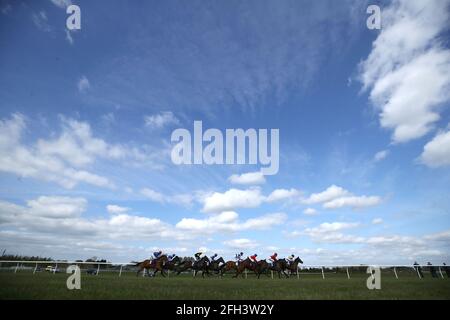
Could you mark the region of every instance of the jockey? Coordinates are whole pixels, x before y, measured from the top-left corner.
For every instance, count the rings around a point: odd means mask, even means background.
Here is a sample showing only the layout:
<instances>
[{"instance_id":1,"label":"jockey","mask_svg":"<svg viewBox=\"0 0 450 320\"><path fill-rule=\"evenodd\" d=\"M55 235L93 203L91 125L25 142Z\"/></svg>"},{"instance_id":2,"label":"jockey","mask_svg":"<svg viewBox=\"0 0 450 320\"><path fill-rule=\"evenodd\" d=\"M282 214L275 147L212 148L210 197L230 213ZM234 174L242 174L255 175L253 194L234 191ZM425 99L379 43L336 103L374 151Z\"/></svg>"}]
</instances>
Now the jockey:
<instances>
[{"instance_id":1,"label":"jockey","mask_svg":"<svg viewBox=\"0 0 450 320\"><path fill-rule=\"evenodd\" d=\"M217 257L219 255L216 253L210 257L211 261L211 263L213 263Z\"/></svg>"},{"instance_id":2,"label":"jockey","mask_svg":"<svg viewBox=\"0 0 450 320\"><path fill-rule=\"evenodd\" d=\"M249 257L252 262L257 263L258 262L257 259L257 254L255 254Z\"/></svg>"},{"instance_id":3,"label":"jockey","mask_svg":"<svg viewBox=\"0 0 450 320\"><path fill-rule=\"evenodd\" d=\"M197 261L198 261L202 258L203 252L197 252L194 256L196 260Z\"/></svg>"},{"instance_id":4,"label":"jockey","mask_svg":"<svg viewBox=\"0 0 450 320\"><path fill-rule=\"evenodd\" d=\"M287 256L287 260L291 265L293 263L295 256L296 255L292 254L288 257Z\"/></svg>"},{"instance_id":5,"label":"jockey","mask_svg":"<svg viewBox=\"0 0 450 320\"><path fill-rule=\"evenodd\" d=\"M238 262L242 261L242 258L244 254L242 253L244 252L241 252L235 255L235 257L236 261Z\"/></svg>"},{"instance_id":6,"label":"jockey","mask_svg":"<svg viewBox=\"0 0 450 320\"><path fill-rule=\"evenodd\" d=\"M162 255L162 251L160 250L161 251L156 251L153 253L154 259L159 259Z\"/></svg>"},{"instance_id":7,"label":"jockey","mask_svg":"<svg viewBox=\"0 0 450 320\"><path fill-rule=\"evenodd\" d=\"M172 254L168 256L168 261L170 262L174 261L173 260L176 256L176 254Z\"/></svg>"},{"instance_id":8,"label":"jockey","mask_svg":"<svg viewBox=\"0 0 450 320\"><path fill-rule=\"evenodd\" d=\"M278 254L275 252L274 254L270 256L269 260L271 261L273 267L274 264L275 266L276 261L277 263L277 258Z\"/></svg>"}]
</instances>

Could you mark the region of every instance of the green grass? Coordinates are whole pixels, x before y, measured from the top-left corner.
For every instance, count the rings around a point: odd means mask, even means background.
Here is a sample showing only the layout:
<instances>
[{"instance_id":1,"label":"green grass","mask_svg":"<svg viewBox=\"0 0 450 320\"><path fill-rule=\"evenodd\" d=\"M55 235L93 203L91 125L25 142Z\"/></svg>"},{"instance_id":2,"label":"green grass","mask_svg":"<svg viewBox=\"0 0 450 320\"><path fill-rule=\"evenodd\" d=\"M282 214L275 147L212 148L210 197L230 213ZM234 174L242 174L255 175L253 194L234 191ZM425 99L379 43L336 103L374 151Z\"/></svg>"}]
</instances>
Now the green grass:
<instances>
[{"instance_id":1,"label":"green grass","mask_svg":"<svg viewBox=\"0 0 450 320\"><path fill-rule=\"evenodd\" d=\"M68 274L32 273L28 271L20 271L15 274L11 272L0 272L0 299L450 299L450 279L434 279L429 276L421 280L411 273L399 274L399 280L390 273L382 274L381 282L382 290L367 290L366 285L367 275L362 273L358 274L352 274L351 279L347 279L345 273L335 274L327 274L325 280L316 274L301 275L300 280L295 277L288 279L272 279L265 276L258 280L251 276L246 279L232 279L229 275L223 278L212 277L203 279L199 277L194 279L188 275L182 275L178 277L162 278L137 277L131 273L124 273L121 278L115 273L104 272L96 276L81 275L81 290L67 290L66 283Z\"/></svg>"}]
</instances>

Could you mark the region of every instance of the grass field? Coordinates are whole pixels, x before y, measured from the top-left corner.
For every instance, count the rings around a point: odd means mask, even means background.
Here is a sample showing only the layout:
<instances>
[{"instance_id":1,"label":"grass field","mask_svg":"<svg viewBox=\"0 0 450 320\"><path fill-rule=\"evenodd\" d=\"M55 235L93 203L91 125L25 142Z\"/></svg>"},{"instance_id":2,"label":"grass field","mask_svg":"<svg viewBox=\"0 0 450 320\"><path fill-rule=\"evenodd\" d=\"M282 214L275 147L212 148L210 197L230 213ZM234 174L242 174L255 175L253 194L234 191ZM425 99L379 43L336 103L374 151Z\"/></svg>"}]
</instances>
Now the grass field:
<instances>
[{"instance_id":1,"label":"grass field","mask_svg":"<svg viewBox=\"0 0 450 320\"><path fill-rule=\"evenodd\" d=\"M200 277L195 279L188 275L182 275L177 277L163 278L136 277L134 273L125 273L120 277L115 273L101 273L97 276L82 274L81 281L81 290L68 290L66 286L67 274L53 274L41 272L34 275L30 272L0 272L0 299L185 299L334 299L450 299L450 279L434 279L428 276L423 279L419 279L412 273L399 274L399 280L391 274L382 274L381 282L382 290L367 290L366 281L368 275L361 273L351 275L351 279L347 279L346 274L327 274L326 279L322 279L321 275L315 274L301 275L300 280L295 277L288 279L273 279L265 277L258 280L250 276L246 279L234 279L229 276L222 278L213 277L204 279Z\"/></svg>"}]
</instances>

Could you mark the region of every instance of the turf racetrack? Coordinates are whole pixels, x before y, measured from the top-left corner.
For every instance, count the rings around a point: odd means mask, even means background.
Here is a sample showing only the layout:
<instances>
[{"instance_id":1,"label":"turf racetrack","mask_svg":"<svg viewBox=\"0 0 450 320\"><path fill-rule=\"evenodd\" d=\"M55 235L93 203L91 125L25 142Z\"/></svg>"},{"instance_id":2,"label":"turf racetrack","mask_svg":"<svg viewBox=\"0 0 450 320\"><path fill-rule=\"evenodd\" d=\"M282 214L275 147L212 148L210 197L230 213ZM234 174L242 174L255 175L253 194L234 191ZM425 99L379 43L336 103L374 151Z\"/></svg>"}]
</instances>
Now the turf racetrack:
<instances>
[{"instance_id":1,"label":"turf racetrack","mask_svg":"<svg viewBox=\"0 0 450 320\"><path fill-rule=\"evenodd\" d=\"M331 274L326 274L326 279L322 279L321 274L313 274L301 275L299 280L295 277L287 279L273 279L265 276L258 280L249 274L248 278L233 279L230 274L222 278L212 277L203 279L199 277L195 278L187 274L176 277L172 275L168 278L136 277L134 273L124 273L119 278L117 273L107 272L101 273L97 276L82 274L81 279L81 290L67 290L66 281L69 275L64 273L54 274L40 272L33 275L31 272L20 271L16 273L10 272L0 272L0 299L373 299L450 299L450 278L431 278L428 273L424 279L419 279L412 273L399 273L399 279L395 279L392 273L382 274L381 281L381 290L368 290L366 286L367 275L362 273L354 274L348 280L345 273Z\"/></svg>"}]
</instances>

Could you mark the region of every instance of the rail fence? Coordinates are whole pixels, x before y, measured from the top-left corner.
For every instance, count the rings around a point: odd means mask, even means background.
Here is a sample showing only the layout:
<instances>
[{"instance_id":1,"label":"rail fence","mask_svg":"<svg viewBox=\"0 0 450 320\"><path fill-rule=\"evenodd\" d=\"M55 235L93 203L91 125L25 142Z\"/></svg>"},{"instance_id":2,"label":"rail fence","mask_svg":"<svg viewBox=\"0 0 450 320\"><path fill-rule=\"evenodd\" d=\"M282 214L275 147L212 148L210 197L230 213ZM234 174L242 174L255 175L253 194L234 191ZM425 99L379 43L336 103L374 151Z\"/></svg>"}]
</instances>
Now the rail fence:
<instances>
[{"instance_id":1,"label":"rail fence","mask_svg":"<svg viewBox=\"0 0 450 320\"><path fill-rule=\"evenodd\" d=\"M11 271L15 273L19 271L29 271L34 274L38 272L46 271L54 274L62 272L70 265L78 265L82 271L95 275L105 272L116 272L120 278L124 272L132 272L136 273L138 268L135 263L111 262L98 262L60 261L28 261L6 260L0 260L0 271ZM353 272L366 273L368 267L378 268L382 271L390 271L396 279L399 279L399 273L404 272L413 273L417 275L419 279L423 278L423 273L429 273L434 277L440 277L444 280L444 273L450 278L450 267L445 265L371 265L299 265L296 274L297 278L304 275L321 275L324 280L327 274L337 274L340 272L344 272L349 280ZM141 275L146 276L145 268ZM271 271L271 277L273 278L275 272ZM168 274L170 277L170 270L166 270ZM245 277L247 278L247 271L245 271ZM41 267L45 264L45 268Z\"/></svg>"}]
</instances>

